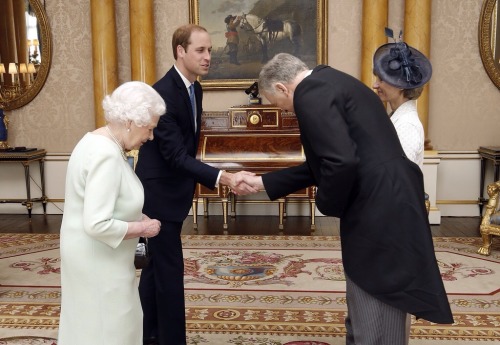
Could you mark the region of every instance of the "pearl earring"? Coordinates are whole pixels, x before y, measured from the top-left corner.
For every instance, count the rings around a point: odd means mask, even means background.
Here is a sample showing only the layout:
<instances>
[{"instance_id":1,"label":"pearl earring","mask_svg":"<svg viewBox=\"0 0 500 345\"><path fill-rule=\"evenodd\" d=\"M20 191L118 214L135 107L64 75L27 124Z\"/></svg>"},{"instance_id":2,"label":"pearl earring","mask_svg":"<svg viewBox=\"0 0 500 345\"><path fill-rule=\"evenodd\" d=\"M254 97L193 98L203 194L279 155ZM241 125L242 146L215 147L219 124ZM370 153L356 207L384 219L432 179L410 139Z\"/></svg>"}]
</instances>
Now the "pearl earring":
<instances>
[{"instance_id":1,"label":"pearl earring","mask_svg":"<svg viewBox=\"0 0 500 345\"><path fill-rule=\"evenodd\" d=\"M130 128L127 128L127 132L130 132Z\"/></svg>"}]
</instances>

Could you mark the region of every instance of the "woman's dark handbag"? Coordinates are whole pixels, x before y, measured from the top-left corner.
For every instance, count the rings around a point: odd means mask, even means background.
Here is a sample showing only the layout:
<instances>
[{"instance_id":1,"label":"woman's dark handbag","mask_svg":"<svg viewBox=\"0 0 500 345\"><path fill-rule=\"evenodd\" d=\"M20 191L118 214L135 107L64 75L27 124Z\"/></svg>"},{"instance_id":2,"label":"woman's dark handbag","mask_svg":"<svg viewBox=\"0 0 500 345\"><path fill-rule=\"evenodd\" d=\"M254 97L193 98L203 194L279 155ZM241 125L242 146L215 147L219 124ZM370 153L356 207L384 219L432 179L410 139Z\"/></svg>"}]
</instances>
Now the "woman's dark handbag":
<instances>
[{"instance_id":1,"label":"woman's dark handbag","mask_svg":"<svg viewBox=\"0 0 500 345\"><path fill-rule=\"evenodd\" d=\"M135 255L134 266L135 264L136 269L141 269L145 268L148 264L150 260L150 254L148 246L148 239L144 237L140 237L139 241L136 248Z\"/></svg>"}]
</instances>

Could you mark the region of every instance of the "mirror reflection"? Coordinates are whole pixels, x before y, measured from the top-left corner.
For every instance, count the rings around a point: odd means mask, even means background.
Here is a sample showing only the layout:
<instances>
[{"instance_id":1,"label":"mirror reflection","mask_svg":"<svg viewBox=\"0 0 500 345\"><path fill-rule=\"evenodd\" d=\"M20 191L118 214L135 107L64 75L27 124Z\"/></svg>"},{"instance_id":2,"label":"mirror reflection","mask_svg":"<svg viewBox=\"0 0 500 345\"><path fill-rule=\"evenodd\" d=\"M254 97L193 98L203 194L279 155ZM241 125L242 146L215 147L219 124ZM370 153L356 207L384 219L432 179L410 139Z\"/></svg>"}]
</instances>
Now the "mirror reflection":
<instances>
[{"instance_id":1,"label":"mirror reflection","mask_svg":"<svg viewBox=\"0 0 500 345\"><path fill-rule=\"evenodd\" d=\"M0 0L0 106L7 110L19 107L31 101L40 90L44 83L47 75L51 57L50 50L50 32L44 9L39 0Z\"/></svg>"}]
</instances>

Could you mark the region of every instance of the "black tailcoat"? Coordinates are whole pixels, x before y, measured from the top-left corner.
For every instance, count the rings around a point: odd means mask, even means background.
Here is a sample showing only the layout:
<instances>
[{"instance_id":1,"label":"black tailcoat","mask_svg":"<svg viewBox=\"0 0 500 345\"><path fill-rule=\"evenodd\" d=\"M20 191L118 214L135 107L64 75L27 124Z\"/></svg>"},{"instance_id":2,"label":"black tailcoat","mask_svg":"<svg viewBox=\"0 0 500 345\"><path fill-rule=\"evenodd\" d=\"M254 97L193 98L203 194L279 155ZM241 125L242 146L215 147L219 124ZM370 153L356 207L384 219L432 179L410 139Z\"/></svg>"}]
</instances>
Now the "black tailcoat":
<instances>
[{"instance_id":1,"label":"black tailcoat","mask_svg":"<svg viewBox=\"0 0 500 345\"><path fill-rule=\"evenodd\" d=\"M299 125L306 161L303 165L263 175L263 181L268 195L273 200L310 185L316 185L318 189L316 199L317 207L324 215L340 217L342 255L345 273L362 289L384 302L406 312L436 323L453 323L452 315L436 260L424 199L423 175L418 166L406 158L395 130L379 97L369 88L353 77L327 66L317 66L312 73L298 84L294 93L294 106Z\"/></svg>"}]
</instances>

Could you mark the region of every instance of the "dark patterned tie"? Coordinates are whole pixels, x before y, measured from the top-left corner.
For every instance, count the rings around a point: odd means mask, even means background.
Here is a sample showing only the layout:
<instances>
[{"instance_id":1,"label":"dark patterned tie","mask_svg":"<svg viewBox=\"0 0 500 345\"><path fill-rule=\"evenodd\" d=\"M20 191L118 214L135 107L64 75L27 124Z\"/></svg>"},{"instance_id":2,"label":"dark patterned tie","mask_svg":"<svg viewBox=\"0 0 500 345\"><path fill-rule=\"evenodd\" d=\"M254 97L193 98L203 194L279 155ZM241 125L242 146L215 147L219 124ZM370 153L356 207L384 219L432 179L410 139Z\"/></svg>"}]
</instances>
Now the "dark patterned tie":
<instances>
[{"instance_id":1,"label":"dark patterned tie","mask_svg":"<svg viewBox=\"0 0 500 345\"><path fill-rule=\"evenodd\" d=\"M196 114L195 97L194 88L194 84L191 84L189 87L189 95L192 107L194 119L194 122L195 132L197 128L196 118Z\"/></svg>"}]
</instances>

